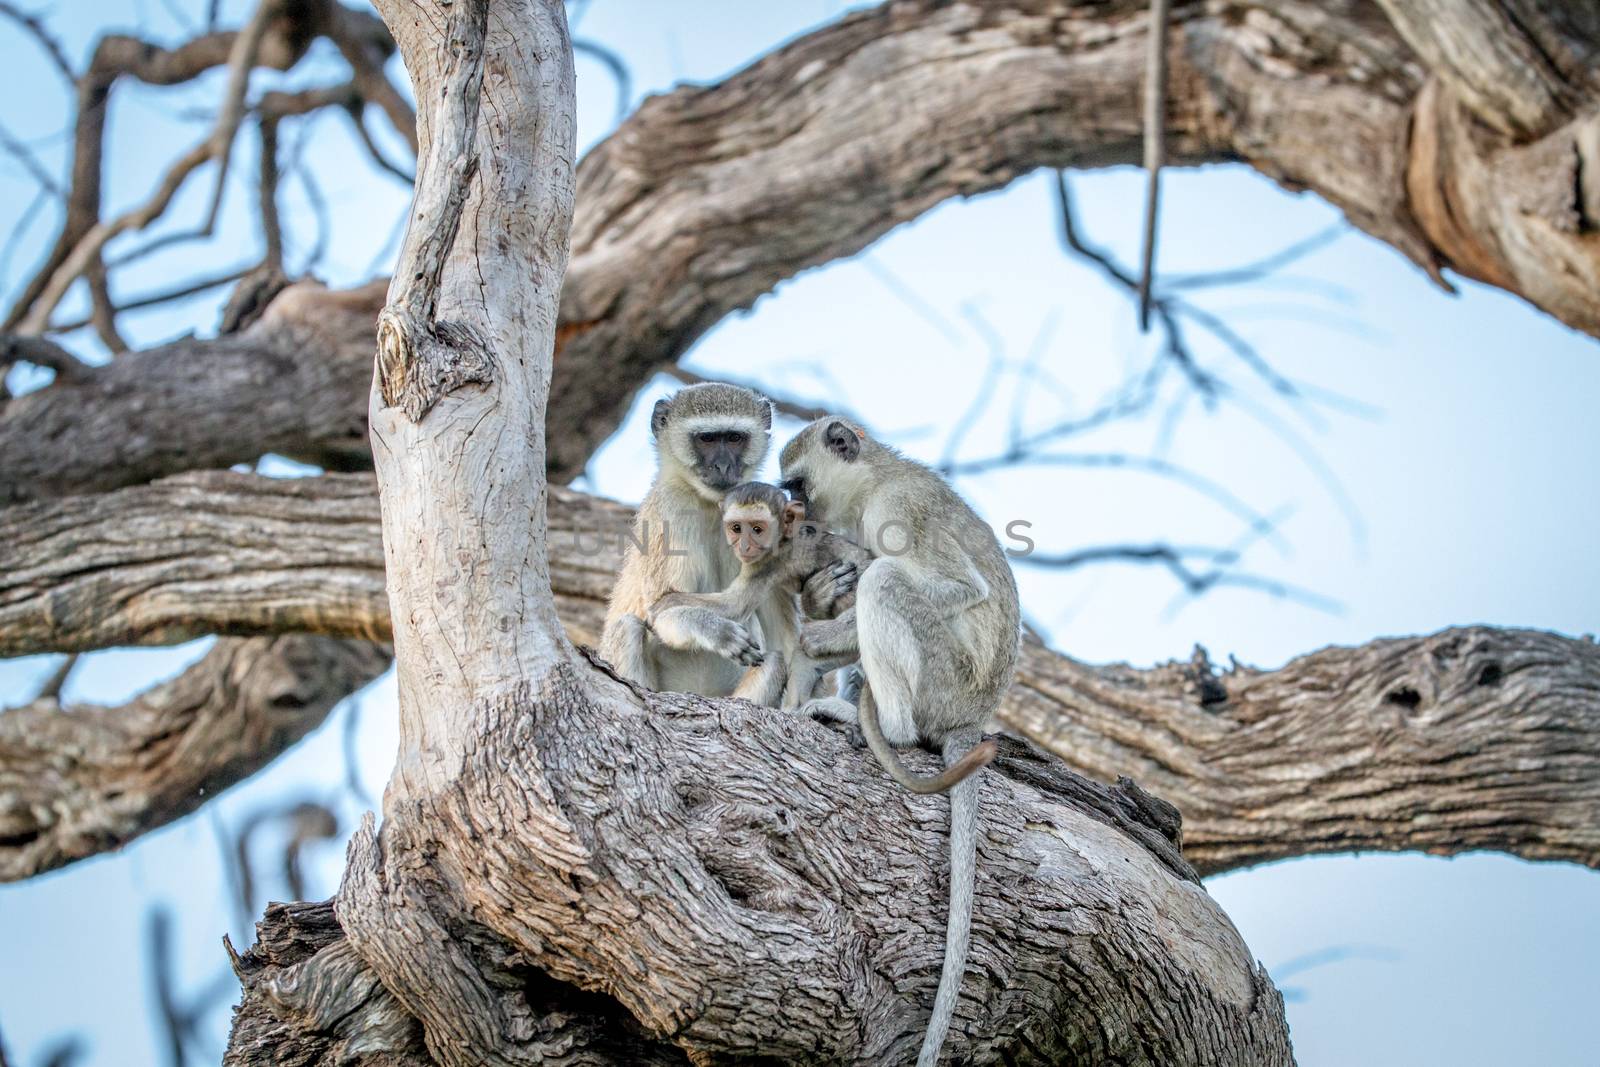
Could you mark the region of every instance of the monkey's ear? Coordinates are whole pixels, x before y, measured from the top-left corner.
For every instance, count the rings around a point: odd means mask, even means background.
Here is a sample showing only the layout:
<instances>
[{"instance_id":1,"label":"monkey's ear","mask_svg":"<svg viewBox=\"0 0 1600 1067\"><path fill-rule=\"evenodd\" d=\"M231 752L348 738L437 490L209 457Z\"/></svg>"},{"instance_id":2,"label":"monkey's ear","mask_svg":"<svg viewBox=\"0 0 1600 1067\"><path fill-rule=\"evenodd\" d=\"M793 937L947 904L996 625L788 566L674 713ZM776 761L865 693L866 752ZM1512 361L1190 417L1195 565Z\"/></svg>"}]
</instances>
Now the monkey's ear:
<instances>
[{"instance_id":1,"label":"monkey's ear","mask_svg":"<svg viewBox=\"0 0 1600 1067\"><path fill-rule=\"evenodd\" d=\"M862 436L841 421L835 419L825 428L823 436L828 450L847 463L856 459L860 452Z\"/></svg>"},{"instance_id":2,"label":"monkey's ear","mask_svg":"<svg viewBox=\"0 0 1600 1067\"><path fill-rule=\"evenodd\" d=\"M782 520L783 533L786 537L790 535L795 524L804 520L806 516L805 503L798 501L791 501L786 503L783 509Z\"/></svg>"},{"instance_id":3,"label":"monkey's ear","mask_svg":"<svg viewBox=\"0 0 1600 1067\"><path fill-rule=\"evenodd\" d=\"M772 428L774 406L771 400L765 397L759 397L763 426L769 430Z\"/></svg>"},{"instance_id":4,"label":"monkey's ear","mask_svg":"<svg viewBox=\"0 0 1600 1067\"><path fill-rule=\"evenodd\" d=\"M657 401L653 409L650 423L653 436L659 437L665 427L671 411L671 400L663 398Z\"/></svg>"}]
</instances>

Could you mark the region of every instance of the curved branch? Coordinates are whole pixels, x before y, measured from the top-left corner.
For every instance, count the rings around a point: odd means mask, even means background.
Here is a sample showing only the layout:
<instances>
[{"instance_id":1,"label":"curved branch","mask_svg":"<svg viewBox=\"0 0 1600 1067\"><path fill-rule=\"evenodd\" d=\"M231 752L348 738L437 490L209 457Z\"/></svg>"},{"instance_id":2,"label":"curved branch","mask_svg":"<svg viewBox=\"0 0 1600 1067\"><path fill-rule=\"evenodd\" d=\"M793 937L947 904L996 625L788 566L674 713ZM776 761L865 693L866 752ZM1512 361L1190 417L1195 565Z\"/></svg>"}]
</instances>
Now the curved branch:
<instances>
[{"instance_id":1,"label":"curved branch","mask_svg":"<svg viewBox=\"0 0 1600 1067\"><path fill-rule=\"evenodd\" d=\"M0 881L18 880L122 845L144 833L192 811L212 795L257 771L320 722L337 702L385 670L388 654L374 645L310 636L223 640L178 678L153 688L122 707L64 707L51 697L0 714Z\"/></svg>"},{"instance_id":2,"label":"curved branch","mask_svg":"<svg viewBox=\"0 0 1600 1067\"><path fill-rule=\"evenodd\" d=\"M1600 645L1538 631L1473 627L1311 653L1270 672L1240 667L1217 675L1204 660L1145 669L1085 664L1029 642L1000 716L1004 726L1057 754L1076 770L1105 781L1126 773L1178 804L1186 819L1185 856L1206 874L1294 855L1371 849L1451 852L1492 848L1530 859L1564 860L1600 868ZM289 481L215 472L191 475L108 494L0 511L0 655L88 649L115 643L162 643L208 631L258 635L310 627L329 634L387 639L390 629L373 476L341 475ZM549 499L549 569L557 610L572 641L594 645L633 512L612 502L553 487Z\"/></svg>"},{"instance_id":3,"label":"curved branch","mask_svg":"<svg viewBox=\"0 0 1600 1067\"><path fill-rule=\"evenodd\" d=\"M1137 162L1146 21L1141 0L1085 8L1061 0L1041 6L900 4L855 13L785 46L716 86L688 88L648 100L579 166L571 268L563 291L547 440L551 476L558 483L579 473L594 448L612 433L639 386L717 322L799 271L853 253L947 198L995 189L1039 166L1088 167ZM1600 334L1600 265L1591 236L1600 200L1586 176L1600 172L1600 143L1578 118L1525 145L1489 143L1463 126L1460 107L1428 75L1394 27L1366 5L1332 7L1307 0L1242 0L1217 7L1175 3L1167 144L1171 165L1242 160L1292 188L1313 190L1344 211L1351 221L1435 274L1445 265L1517 293L1577 328ZM210 462L173 455L155 465L156 444L130 444L129 474L96 459L78 461L80 436L92 455L98 430L76 431L62 418L60 446L50 463L61 489L44 480L28 488L36 496L132 482ZM321 398L294 398L330 414L322 430L330 438L365 416L365 396L354 388L335 416ZM224 422L229 463L273 448ZM149 411L167 401L129 388L99 399ZM355 364L341 380L360 381L369 352L314 352L323 365L349 357ZM82 397L51 388L34 403L81 411ZM0 452L31 431L0 412ZM197 378L205 354L199 350L181 372ZM259 397L251 394L223 407L242 410ZM783 181L750 181L750 174L783 175Z\"/></svg>"},{"instance_id":4,"label":"curved branch","mask_svg":"<svg viewBox=\"0 0 1600 1067\"><path fill-rule=\"evenodd\" d=\"M259 318L244 330L209 341L188 338L121 357L111 363L7 403L0 411L0 505L140 483L179 470L246 463L269 451L292 455L321 450L366 435L365 397L372 375L372 325L383 298L383 283L332 293L313 283L299 283L278 294Z\"/></svg>"}]
</instances>

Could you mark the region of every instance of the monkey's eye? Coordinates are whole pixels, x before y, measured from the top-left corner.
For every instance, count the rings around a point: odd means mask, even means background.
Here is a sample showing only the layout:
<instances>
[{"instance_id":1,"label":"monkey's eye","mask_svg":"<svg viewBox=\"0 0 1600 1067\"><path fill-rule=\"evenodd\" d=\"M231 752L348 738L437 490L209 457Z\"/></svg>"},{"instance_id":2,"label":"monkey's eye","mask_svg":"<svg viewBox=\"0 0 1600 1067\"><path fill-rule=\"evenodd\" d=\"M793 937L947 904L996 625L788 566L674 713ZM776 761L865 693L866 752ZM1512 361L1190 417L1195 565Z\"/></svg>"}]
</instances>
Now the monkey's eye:
<instances>
[{"instance_id":1,"label":"monkey's eye","mask_svg":"<svg viewBox=\"0 0 1600 1067\"><path fill-rule=\"evenodd\" d=\"M711 444L716 442L718 434L708 431L706 432L700 432L695 435L697 440L703 444Z\"/></svg>"},{"instance_id":2,"label":"monkey's eye","mask_svg":"<svg viewBox=\"0 0 1600 1067\"><path fill-rule=\"evenodd\" d=\"M741 533L741 524L735 523L730 526L731 531L736 534Z\"/></svg>"},{"instance_id":3,"label":"monkey's eye","mask_svg":"<svg viewBox=\"0 0 1600 1067\"><path fill-rule=\"evenodd\" d=\"M746 442L747 436L744 432L728 432L725 436L728 443L735 445L740 445Z\"/></svg>"},{"instance_id":4,"label":"monkey's eye","mask_svg":"<svg viewBox=\"0 0 1600 1067\"><path fill-rule=\"evenodd\" d=\"M764 533L764 527L760 524L753 524L750 528L752 534L758 537Z\"/></svg>"}]
</instances>

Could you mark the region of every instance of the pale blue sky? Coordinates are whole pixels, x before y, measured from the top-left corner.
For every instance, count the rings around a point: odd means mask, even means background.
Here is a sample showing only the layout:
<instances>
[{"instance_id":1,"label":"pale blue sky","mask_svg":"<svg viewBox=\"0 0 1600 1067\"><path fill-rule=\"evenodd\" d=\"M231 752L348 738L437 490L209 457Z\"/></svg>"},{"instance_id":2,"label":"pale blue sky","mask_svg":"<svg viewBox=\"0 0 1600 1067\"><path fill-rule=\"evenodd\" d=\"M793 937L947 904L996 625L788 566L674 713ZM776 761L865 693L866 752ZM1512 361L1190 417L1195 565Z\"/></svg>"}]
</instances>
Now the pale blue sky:
<instances>
[{"instance_id":1,"label":"pale blue sky","mask_svg":"<svg viewBox=\"0 0 1600 1067\"><path fill-rule=\"evenodd\" d=\"M1124 566L1061 573L1018 567L1027 612L1059 648L1089 660L1159 661L1204 643L1214 656L1271 665L1318 647L1471 622L1537 626L1575 634L1600 630L1600 568L1592 551L1600 504L1588 466L1600 443L1600 347L1500 293L1471 285L1450 299L1390 250L1351 230L1271 284L1201 296L1292 378L1349 399L1305 417L1258 386L1214 412L1188 409L1160 455L1225 485L1251 510L1282 517L1281 541L1252 544L1244 566L1338 601L1337 612L1226 588L1189 602L1162 571ZM1301 1064L1592 1064L1585 1023L1600 976L1600 875L1568 865L1529 864L1500 857L1363 856L1290 861L1208 883L1291 998L1290 1019ZM686 361L697 371L759 380L810 400L842 402L923 458L936 459L983 380L992 329L1008 359L1023 360L1049 323L1039 360L1072 396L1027 388L1025 412L1035 427L1093 400L1148 350L1125 299L1058 250L1048 177L1036 174L997 194L945 205L851 260L809 272L716 329ZM202 989L226 968L218 939L233 920L224 899L212 820L233 825L267 799L308 793L335 803L348 830L361 807L342 790L339 734L348 705L287 757L203 810L123 851L0 892L0 1026L14 1061L32 1067L51 1042L75 1030L89 1039L93 1065L160 1063L141 948L143 908L161 902L175 911L184 990ZM1191 489L1147 474L1046 468L985 475L958 483L995 525L1025 518L1042 554L1120 540L1230 543L1244 522ZM840 9L841 4L654 3L592 0L577 28L627 57L637 92L714 78ZM1169 174L1161 265L1171 272L1223 267L1273 251L1337 219L1318 199L1289 196L1240 167ZM408 192L366 167L337 115L318 120L314 174L330 206L331 248L320 274L340 284L377 272ZM165 117L214 98L215 78L184 90L121 89L112 120L110 201L122 207L143 196L166 161L204 128ZM124 297L202 270L251 261L259 247L248 216L254 146L241 139L223 240L156 261ZM0 46L12 86L31 87L0 107L0 123L25 141L56 134L66 117L58 83L32 47L8 27ZM1131 260L1138 227L1140 175L1124 170L1077 177L1080 220L1096 240ZM102 654L79 670L68 696L113 701L181 668L202 646ZM673 384L663 378L648 390L582 484L634 500L650 477L644 410ZM108 16L172 39L165 3L92 4L61 3L50 19L76 59ZM379 791L395 752L391 677L362 695L361 770L370 792ZM138 344L215 327L215 297L128 321ZM586 144L605 132L615 109L615 88L595 62L579 60L580 124ZM1153 453L1161 429L1155 419L1073 442L1076 451ZM960 457L979 458L1003 440L1014 382L1008 378ZM0 236L10 232L33 193L15 164L0 162ZM0 662L0 704L24 699L51 660ZM51 231L38 223L0 279L10 295ZM340 843L315 852L312 893L331 893L343 861ZM291 180L284 195L303 239L291 247L291 266L310 244L304 190ZM338 62L324 55L293 77L301 85L333 80ZM1201 346L1203 359L1247 383L1223 349ZM227 1010L209 1016L215 1058L226 1030ZM46 164L59 169L61 140L38 145ZM187 199L192 213L210 188L201 181Z\"/></svg>"}]
</instances>

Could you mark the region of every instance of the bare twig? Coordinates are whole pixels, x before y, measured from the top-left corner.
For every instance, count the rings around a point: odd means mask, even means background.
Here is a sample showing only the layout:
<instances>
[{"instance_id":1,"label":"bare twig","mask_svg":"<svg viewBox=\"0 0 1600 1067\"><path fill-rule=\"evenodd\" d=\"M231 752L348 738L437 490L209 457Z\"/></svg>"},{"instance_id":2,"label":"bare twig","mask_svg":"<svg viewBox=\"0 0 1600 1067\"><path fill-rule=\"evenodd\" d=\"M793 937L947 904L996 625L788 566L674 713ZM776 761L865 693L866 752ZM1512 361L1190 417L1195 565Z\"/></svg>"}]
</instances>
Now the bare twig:
<instances>
[{"instance_id":1,"label":"bare twig","mask_svg":"<svg viewBox=\"0 0 1600 1067\"><path fill-rule=\"evenodd\" d=\"M77 77L61 45L48 31L39 17L23 11L8 0L0 0L0 14L18 23L38 43L52 63L69 85L75 85Z\"/></svg>"},{"instance_id":2,"label":"bare twig","mask_svg":"<svg viewBox=\"0 0 1600 1067\"><path fill-rule=\"evenodd\" d=\"M804 422L809 422L830 414L840 415L851 418L838 404L818 405L776 395L764 386L758 384L734 381L720 375L713 380L676 364L671 364L662 368L662 372L685 384L691 385L702 384L713 381L740 385L766 397L778 412Z\"/></svg>"},{"instance_id":3,"label":"bare twig","mask_svg":"<svg viewBox=\"0 0 1600 1067\"><path fill-rule=\"evenodd\" d=\"M415 174L392 162L382 153L365 124L365 105L363 101L358 101L349 106L346 110L359 140L376 166L409 186L415 183Z\"/></svg>"},{"instance_id":4,"label":"bare twig","mask_svg":"<svg viewBox=\"0 0 1600 1067\"><path fill-rule=\"evenodd\" d=\"M1135 294L1139 292L1139 282L1125 270L1106 252L1089 244L1079 233L1065 171L1057 171L1057 202L1062 238L1069 250L1097 265L1107 277L1121 287ZM1152 294L1150 306L1160 320L1166 332L1166 353L1183 371L1195 388L1210 402L1215 396L1217 384L1213 377L1201 369L1187 345L1181 330L1166 301Z\"/></svg>"},{"instance_id":5,"label":"bare twig","mask_svg":"<svg viewBox=\"0 0 1600 1067\"><path fill-rule=\"evenodd\" d=\"M1183 274L1164 274L1163 290L1170 291L1194 288L1227 286L1258 282L1277 271L1332 243L1349 231L1346 223L1335 223L1266 257L1225 270Z\"/></svg>"},{"instance_id":6,"label":"bare twig","mask_svg":"<svg viewBox=\"0 0 1600 1067\"><path fill-rule=\"evenodd\" d=\"M228 60L228 77L217 122L210 140L210 156L216 163L216 179L212 196L202 229L208 237L214 229L224 196L234 140L245 113L245 98L252 70L267 29L279 6L278 0L260 0L250 20L235 38Z\"/></svg>"},{"instance_id":7,"label":"bare twig","mask_svg":"<svg viewBox=\"0 0 1600 1067\"><path fill-rule=\"evenodd\" d=\"M59 381L79 381L87 377L88 367L63 347L43 337L12 334L0 334L0 369L7 368L14 362L21 361L47 368L55 372Z\"/></svg>"},{"instance_id":8,"label":"bare twig","mask_svg":"<svg viewBox=\"0 0 1600 1067\"><path fill-rule=\"evenodd\" d=\"M64 200L67 194L60 184L26 144L12 134L9 129L0 122L0 148L13 157L41 187L58 199Z\"/></svg>"},{"instance_id":9,"label":"bare twig","mask_svg":"<svg viewBox=\"0 0 1600 1067\"><path fill-rule=\"evenodd\" d=\"M1211 500L1222 508L1253 527L1264 524L1269 530L1271 525L1266 516L1252 508L1223 485L1183 466L1164 459L1119 452L1027 454L1013 457L1009 455L953 463L946 471L953 476L969 476L994 470L1034 466L1126 470L1145 473L1182 485ZM1281 548L1286 546L1275 537Z\"/></svg>"},{"instance_id":10,"label":"bare twig","mask_svg":"<svg viewBox=\"0 0 1600 1067\"><path fill-rule=\"evenodd\" d=\"M72 653L67 655L40 687L34 699L59 699L65 685L80 659L80 653Z\"/></svg>"},{"instance_id":11,"label":"bare twig","mask_svg":"<svg viewBox=\"0 0 1600 1067\"><path fill-rule=\"evenodd\" d=\"M278 118L263 111L258 122L260 144L258 190L258 212L264 243L263 263L280 271L284 267L282 227L277 201L279 176L278 157Z\"/></svg>"},{"instance_id":12,"label":"bare twig","mask_svg":"<svg viewBox=\"0 0 1600 1067\"><path fill-rule=\"evenodd\" d=\"M628 114L632 98L631 72L618 53L592 40L574 37L571 41L574 54L590 56L605 66L615 82L617 90L617 101L615 121L620 123Z\"/></svg>"},{"instance_id":13,"label":"bare twig","mask_svg":"<svg viewBox=\"0 0 1600 1067\"><path fill-rule=\"evenodd\" d=\"M331 6L322 31L338 48L352 70L354 83L363 98L384 110L395 130L405 137L414 154L418 148L415 113L384 72L384 65L394 46L381 22L365 12L357 12L340 4Z\"/></svg>"},{"instance_id":14,"label":"bare twig","mask_svg":"<svg viewBox=\"0 0 1600 1067\"><path fill-rule=\"evenodd\" d=\"M1151 0L1145 96L1144 164L1147 177L1140 274L1138 288L1139 322L1141 331L1148 331L1150 314L1159 202L1160 172L1164 162L1167 83L1168 0Z\"/></svg>"},{"instance_id":15,"label":"bare twig","mask_svg":"<svg viewBox=\"0 0 1600 1067\"><path fill-rule=\"evenodd\" d=\"M91 303L90 321L101 341L114 356L128 351L129 345L121 335L116 324L117 309L110 292L106 266L97 254L84 272Z\"/></svg>"},{"instance_id":16,"label":"bare twig","mask_svg":"<svg viewBox=\"0 0 1600 1067\"><path fill-rule=\"evenodd\" d=\"M117 314L146 309L185 299L213 289L239 281L260 264L254 263L247 266L231 268L222 273L189 281L170 289L158 291L132 298L116 305ZM91 319L85 317L52 324L51 333L62 334L73 332L91 324Z\"/></svg>"}]
</instances>

